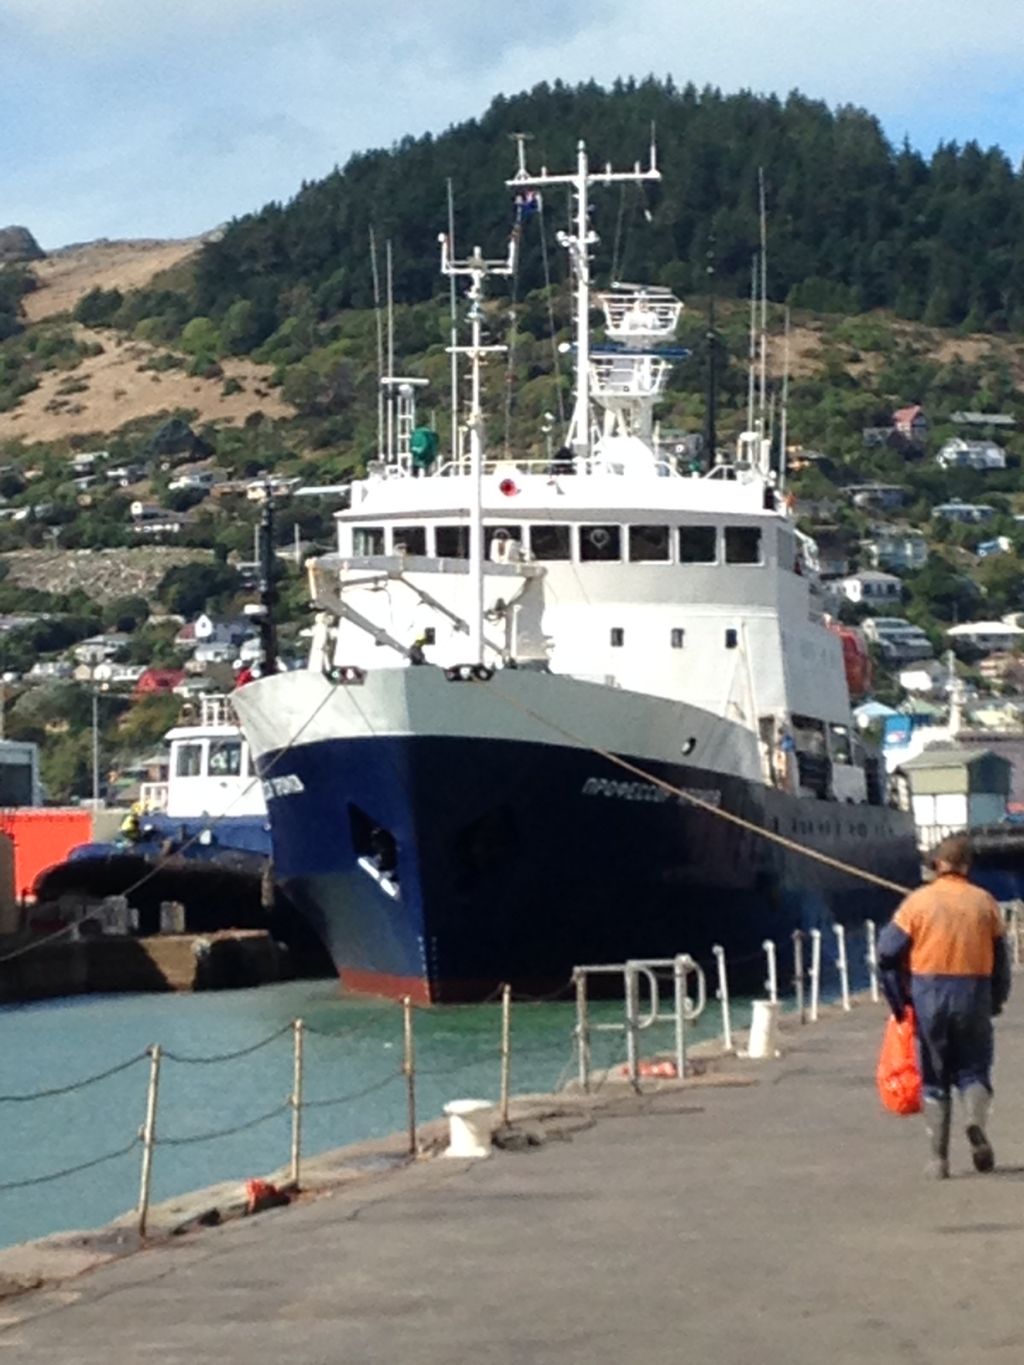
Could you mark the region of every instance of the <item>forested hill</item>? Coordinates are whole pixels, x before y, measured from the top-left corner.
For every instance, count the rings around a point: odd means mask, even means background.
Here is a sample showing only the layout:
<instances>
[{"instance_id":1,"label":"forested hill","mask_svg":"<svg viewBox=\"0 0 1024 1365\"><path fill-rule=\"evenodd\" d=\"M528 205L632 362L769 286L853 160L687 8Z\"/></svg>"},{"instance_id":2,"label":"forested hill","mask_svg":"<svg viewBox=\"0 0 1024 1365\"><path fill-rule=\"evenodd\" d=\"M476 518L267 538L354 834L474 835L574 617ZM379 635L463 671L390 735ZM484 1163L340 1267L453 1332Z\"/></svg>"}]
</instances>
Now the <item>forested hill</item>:
<instances>
[{"instance_id":1,"label":"forested hill","mask_svg":"<svg viewBox=\"0 0 1024 1365\"><path fill-rule=\"evenodd\" d=\"M437 235L446 223L446 177L453 181L460 242L500 252L512 218L511 196L502 183L516 163L512 132L528 131L530 166L564 170L574 165L576 139L585 137L594 162L628 166L646 158L652 122L656 127L663 184L645 189L610 189L597 197L595 224L602 237L598 264L629 278L658 279L684 292L701 288L712 234L721 290L741 295L748 288L751 251L756 247L758 167L764 168L770 223L771 295L814 310L859 311L883 305L934 325L965 324L971 329L1024 330L1024 179L999 149L983 150L974 142L941 146L930 158L888 142L875 118L859 108L829 106L794 92L786 100L649 81L613 87L542 85L512 98L498 97L484 115L435 137L407 138L391 149L361 153L321 182L306 184L288 205L272 205L238 220L202 252L188 296L164 299L167 311L220 319L239 298L250 301L236 349L255 349L299 306L311 304L320 318L371 302L368 228L394 242L396 298L414 302L438 292ZM526 232L522 289L541 284L541 233ZM565 221L566 203L560 192L548 196L543 215L547 238Z\"/></svg>"}]
</instances>

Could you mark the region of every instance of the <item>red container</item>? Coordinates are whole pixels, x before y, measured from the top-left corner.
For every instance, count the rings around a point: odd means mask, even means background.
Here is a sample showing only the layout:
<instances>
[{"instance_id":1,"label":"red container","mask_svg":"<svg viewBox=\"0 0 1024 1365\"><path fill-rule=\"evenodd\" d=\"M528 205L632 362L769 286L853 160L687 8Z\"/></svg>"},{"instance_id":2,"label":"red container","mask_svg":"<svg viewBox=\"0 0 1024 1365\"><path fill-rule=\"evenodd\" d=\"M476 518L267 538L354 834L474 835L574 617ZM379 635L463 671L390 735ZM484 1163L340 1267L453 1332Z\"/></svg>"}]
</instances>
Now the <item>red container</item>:
<instances>
[{"instance_id":1,"label":"red container","mask_svg":"<svg viewBox=\"0 0 1024 1365\"><path fill-rule=\"evenodd\" d=\"M12 838L14 849L14 894L20 899L29 898L36 878L40 872L65 860L72 848L92 840L92 812L83 808L15 807L0 809L0 831Z\"/></svg>"}]
</instances>

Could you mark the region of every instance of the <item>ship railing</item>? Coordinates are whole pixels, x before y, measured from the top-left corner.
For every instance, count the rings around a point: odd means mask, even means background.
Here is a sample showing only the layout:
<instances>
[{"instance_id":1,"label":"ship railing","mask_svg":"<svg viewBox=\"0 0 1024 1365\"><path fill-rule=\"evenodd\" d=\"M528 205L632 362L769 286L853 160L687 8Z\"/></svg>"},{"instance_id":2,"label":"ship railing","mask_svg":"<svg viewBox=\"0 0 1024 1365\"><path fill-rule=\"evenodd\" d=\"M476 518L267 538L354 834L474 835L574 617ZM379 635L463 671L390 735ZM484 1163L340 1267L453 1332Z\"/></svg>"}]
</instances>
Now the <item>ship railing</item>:
<instances>
[{"instance_id":1,"label":"ship railing","mask_svg":"<svg viewBox=\"0 0 1024 1365\"><path fill-rule=\"evenodd\" d=\"M565 475L590 477L608 476L621 477L636 475L636 466L631 464L628 468L621 462L597 457L584 458L567 453L563 456L554 453L550 458L536 459L485 459L482 464L483 474L510 478L516 475L539 477L546 480ZM681 477L674 459L662 458L653 455L650 464L643 466L644 476ZM434 477L468 477L471 471L468 459L446 461L435 472Z\"/></svg>"},{"instance_id":2,"label":"ship railing","mask_svg":"<svg viewBox=\"0 0 1024 1365\"><path fill-rule=\"evenodd\" d=\"M161 813L166 812L168 803L169 783L165 781L158 782L148 782L140 784L139 802L145 813Z\"/></svg>"},{"instance_id":3,"label":"ship railing","mask_svg":"<svg viewBox=\"0 0 1024 1365\"><path fill-rule=\"evenodd\" d=\"M660 397L665 390L672 367L670 360L656 356L636 356L610 354L592 356L590 363L593 396L597 398L612 398L650 400Z\"/></svg>"},{"instance_id":4,"label":"ship railing","mask_svg":"<svg viewBox=\"0 0 1024 1365\"><path fill-rule=\"evenodd\" d=\"M238 721L230 698L227 694L216 693L210 693L201 695L200 702L200 724L204 726L228 726L237 727Z\"/></svg>"},{"instance_id":5,"label":"ship railing","mask_svg":"<svg viewBox=\"0 0 1024 1365\"><path fill-rule=\"evenodd\" d=\"M573 971L576 1005L575 1040L579 1083L584 1091L589 1091L591 1080L591 1034L598 1030L624 1033L627 1053L626 1069L631 1085L638 1091L640 1074L639 1035L659 1022L674 1026L674 1061L676 1076L681 1080L686 1074L687 1025L698 1020L706 1007L707 995L704 971L689 954L678 954L671 958L631 959L619 964L589 964L576 966ZM624 1013L622 1021L591 1022L589 1007L590 981L598 976L621 976L623 984ZM671 1011L663 1010L661 973L671 970L673 1003ZM641 979L647 982L648 996L646 1011L641 1011ZM692 976L695 982L695 996L688 995L688 981Z\"/></svg>"}]
</instances>

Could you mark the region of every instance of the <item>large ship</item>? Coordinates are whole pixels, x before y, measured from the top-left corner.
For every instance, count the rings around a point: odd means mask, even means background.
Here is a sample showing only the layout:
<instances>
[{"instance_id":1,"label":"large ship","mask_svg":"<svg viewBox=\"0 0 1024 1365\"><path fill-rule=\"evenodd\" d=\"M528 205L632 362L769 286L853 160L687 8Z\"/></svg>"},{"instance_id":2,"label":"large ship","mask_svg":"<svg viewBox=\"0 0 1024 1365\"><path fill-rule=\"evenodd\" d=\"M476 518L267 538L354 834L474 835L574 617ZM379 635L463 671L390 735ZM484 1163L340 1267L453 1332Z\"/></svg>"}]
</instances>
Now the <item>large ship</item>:
<instances>
[{"instance_id":1,"label":"large ship","mask_svg":"<svg viewBox=\"0 0 1024 1365\"><path fill-rule=\"evenodd\" d=\"M897 900L892 888L856 875L857 868L898 886L918 878L912 819L889 805L881 762L866 751L852 723L841 641L822 615L812 543L798 533L761 412L732 453L686 469L654 419L679 350L674 338L682 304L665 288L618 285L592 292L591 190L614 183L658 179L656 162L624 172L591 169L583 143L568 174L529 173L522 144L512 180L519 220L505 258L457 257L450 233L441 239L442 271L468 281L467 344L453 347L470 381L461 439L447 458L414 419L415 385L388 376L388 438L337 518L338 550L310 564L315 621L308 669L268 675L239 689L234 702L264 781L276 877L328 946L345 987L432 1003L481 999L502 981L527 991L557 990L579 963L706 953L720 943L734 960L757 955L766 936L784 943L793 929L885 918ZM574 208L571 230L559 234L573 273L575 402L563 445L538 457L485 451L480 372L486 359L484 290L489 275L511 273L523 220L552 186L569 187ZM603 311L603 339L591 340L591 308Z\"/></svg>"}]
</instances>

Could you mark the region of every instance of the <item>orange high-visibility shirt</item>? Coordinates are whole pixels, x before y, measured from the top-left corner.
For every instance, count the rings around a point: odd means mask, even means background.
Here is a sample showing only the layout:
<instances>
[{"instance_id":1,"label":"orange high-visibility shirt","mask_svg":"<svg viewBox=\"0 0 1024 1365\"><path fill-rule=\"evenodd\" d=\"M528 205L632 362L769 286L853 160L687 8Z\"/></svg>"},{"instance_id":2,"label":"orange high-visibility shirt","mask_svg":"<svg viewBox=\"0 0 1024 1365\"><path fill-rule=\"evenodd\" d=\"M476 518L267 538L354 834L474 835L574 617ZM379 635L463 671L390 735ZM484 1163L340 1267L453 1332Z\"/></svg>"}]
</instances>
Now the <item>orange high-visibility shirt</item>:
<instances>
[{"instance_id":1,"label":"orange high-visibility shirt","mask_svg":"<svg viewBox=\"0 0 1024 1365\"><path fill-rule=\"evenodd\" d=\"M1004 934L1004 926L998 904L990 894L956 873L946 873L908 895L894 915L894 922L911 940L909 967L912 974L989 977L993 969L995 940Z\"/></svg>"}]
</instances>

